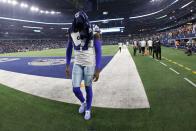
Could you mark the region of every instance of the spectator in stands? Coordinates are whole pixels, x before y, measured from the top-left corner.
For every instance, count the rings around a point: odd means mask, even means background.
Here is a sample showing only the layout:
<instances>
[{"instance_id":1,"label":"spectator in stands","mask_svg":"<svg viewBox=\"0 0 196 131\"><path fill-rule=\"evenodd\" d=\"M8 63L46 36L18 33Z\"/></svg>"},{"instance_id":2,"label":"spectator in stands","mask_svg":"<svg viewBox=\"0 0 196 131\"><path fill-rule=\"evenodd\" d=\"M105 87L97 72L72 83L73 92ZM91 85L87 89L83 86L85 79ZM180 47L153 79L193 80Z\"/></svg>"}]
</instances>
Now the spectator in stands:
<instances>
[{"instance_id":1,"label":"spectator in stands","mask_svg":"<svg viewBox=\"0 0 196 131\"><path fill-rule=\"evenodd\" d=\"M0 53L5 53L20 52L31 51L42 50L51 49L60 48L64 48L65 46L66 40L1 40L0 43L0 51L1 49Z\"/></svg>"}]
</instances>

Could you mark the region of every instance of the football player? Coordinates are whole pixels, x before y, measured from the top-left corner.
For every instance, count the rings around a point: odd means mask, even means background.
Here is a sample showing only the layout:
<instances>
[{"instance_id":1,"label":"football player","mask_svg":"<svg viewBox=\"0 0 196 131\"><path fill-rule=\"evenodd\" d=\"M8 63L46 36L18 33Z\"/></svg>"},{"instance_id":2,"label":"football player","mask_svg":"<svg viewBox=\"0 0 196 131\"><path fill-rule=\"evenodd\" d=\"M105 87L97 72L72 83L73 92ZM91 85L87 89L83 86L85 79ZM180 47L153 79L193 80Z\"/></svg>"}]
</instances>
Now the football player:
<instances>
[{"instance_id":1,"label":"football player","mask_svg":"<svg viewBox=\"0 0 196 131\"><path fill-rule=\"evenodd\" d=\"M97 81L98 81L101 68L101 57L102 53L101 48L100 32L98 26L92 26L89 22L88 17L85 12L81 11L77 13L76 13L71 27L69 30L69 41L67 46L66 57L66 76L69 77L70 75L70 64L72 53L72 48L74 48L74 63L72 71L72 79L73 91L76 97L80 100L81 104L80 108L79 109L79 113L85 113L84 119L88 121L91 117L91 107L93 95L92 86L92 81L96 82ZM86 93L86 97L85 99L80 89L81 81L84 80ZM94 31L93 32L93 27L94 27Z\"/></svg>"}]
</instances>

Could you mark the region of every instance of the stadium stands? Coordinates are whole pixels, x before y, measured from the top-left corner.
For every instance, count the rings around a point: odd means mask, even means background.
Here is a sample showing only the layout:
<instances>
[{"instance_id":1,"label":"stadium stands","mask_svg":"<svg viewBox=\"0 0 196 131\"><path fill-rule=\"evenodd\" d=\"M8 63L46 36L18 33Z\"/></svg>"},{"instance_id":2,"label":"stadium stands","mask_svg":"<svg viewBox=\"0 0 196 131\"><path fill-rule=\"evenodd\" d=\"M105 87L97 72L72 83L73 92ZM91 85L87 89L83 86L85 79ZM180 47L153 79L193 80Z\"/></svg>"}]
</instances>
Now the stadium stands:
<instances>
[{"instance_id":1,"label":"stadium stands","mask_svg":"<svg viewBox=\"0 0 196 131\"><path fill-rule=\"evenodd\" d=\"M65 48L66 41L62 40L52 40L47 39L43 40L0 40L0 53L7 53L18 52L33 51L49 49L64 48Z\"/></svg>"}]
</instances>

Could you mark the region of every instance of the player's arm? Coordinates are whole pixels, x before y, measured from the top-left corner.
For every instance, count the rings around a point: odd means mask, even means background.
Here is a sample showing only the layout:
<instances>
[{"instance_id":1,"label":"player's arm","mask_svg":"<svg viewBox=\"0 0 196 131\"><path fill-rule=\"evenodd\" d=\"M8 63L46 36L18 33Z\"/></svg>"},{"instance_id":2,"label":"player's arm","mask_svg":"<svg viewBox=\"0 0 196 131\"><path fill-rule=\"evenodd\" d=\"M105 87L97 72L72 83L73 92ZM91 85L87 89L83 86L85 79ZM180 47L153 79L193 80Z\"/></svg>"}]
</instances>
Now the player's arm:
<instances>
[{"instance_id":1,"label":"player's arm","mask_svg":"<svg viewBox=\"0 0 196 131\"><path fill-rule=\"evenodd\" d=\"M94 78L93 77L94 82L98 81L100 72L101 70L101 62L102 52L101 47L102 43L100 38L100 34L98 33L97 32L94 36L94 41L95 53L96 63L96 67L95 71Z\"/></svg>"},{"instance_id":2,"label":"player's arm","mask_svg":"<svg viewBox=\"0 0 196 131\"><path fill-rule=\"evenodd\" d=\"M66 77L69 78L70 76L70 65L71 61L72 53L73 46L71 37L69 34L69 38L66 51Z\"/></svg>"}]
</instances>

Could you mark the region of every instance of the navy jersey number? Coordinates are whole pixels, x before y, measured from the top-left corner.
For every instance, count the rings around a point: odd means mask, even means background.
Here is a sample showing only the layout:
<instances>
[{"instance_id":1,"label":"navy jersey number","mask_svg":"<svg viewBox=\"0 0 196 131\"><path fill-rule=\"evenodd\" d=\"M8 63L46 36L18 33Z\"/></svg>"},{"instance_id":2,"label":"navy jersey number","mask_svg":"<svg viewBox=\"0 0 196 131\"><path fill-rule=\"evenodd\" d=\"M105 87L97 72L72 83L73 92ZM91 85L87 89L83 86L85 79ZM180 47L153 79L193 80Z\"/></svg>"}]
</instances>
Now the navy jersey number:
<instances>
[{"instance_id":1,"label":"navy jersey number","mask_svg":"<svg viewBox=\"0 0 196 131\"><path fill-rule=\"evenodd\" d=\"M71 33L72 41L73 39L74 49L77 50L88 50L88 43L86 43L84 39L83 41L80 37L80 33L78 32L76 33Z\"/></svg>"}]
</instances>

